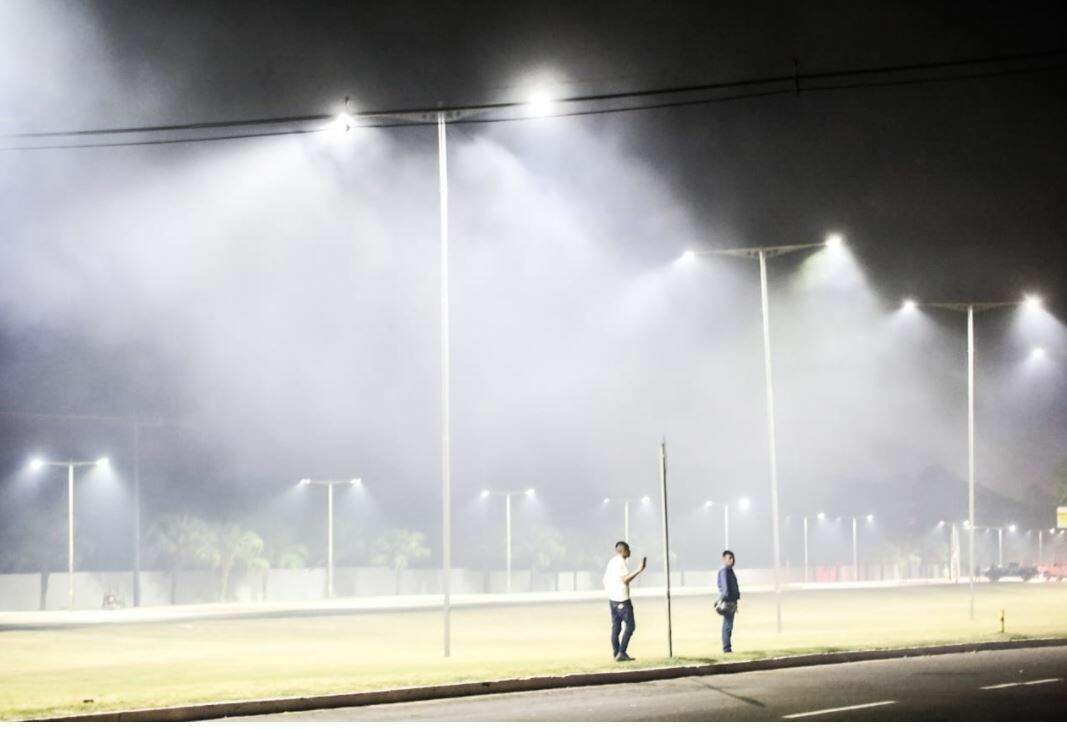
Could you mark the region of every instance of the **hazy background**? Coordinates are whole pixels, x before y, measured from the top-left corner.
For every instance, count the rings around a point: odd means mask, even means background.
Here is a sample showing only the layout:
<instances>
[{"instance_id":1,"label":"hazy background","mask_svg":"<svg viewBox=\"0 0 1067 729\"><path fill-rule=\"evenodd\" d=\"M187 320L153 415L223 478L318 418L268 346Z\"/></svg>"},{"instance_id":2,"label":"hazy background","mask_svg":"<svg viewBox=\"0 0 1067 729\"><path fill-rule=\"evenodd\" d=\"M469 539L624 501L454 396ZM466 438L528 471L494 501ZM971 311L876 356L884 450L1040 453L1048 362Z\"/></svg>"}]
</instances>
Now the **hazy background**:
<instances>
[{"instance_id":1,"label":"hazy background","mask_svg":"<svg viewBox=\"0 0 1067 729\"><path fill-rule=\"evenodd\" d=\"M503 504L478 500L481 489L538 489L515 514L519 539L538 539L537 527L558 528L574 563L609 550L621 531L621 509L603 497L656 495L658 441L667 439L677 550L688 567L712 561L722 518L701 508L706 499L749 497L752 511L734 516L733 541L744 563L770 562L767 456L757 267L753 261L711 258L679 264L684 249L815 242L836 231L848 248L769 262L782 514L877 514L871 533L905 535L966 514L966 351L962 315L896 312L901 298L998 300L1040 291L1051 313L992 312L978 316L978 523L1052 526L1056 469L1067 433L1062 287L1065 271L1065 76L1062 72L946 84L808 95L615 115L452 127L449 132L452 215L453 474L457 564L499 565ZM143 521L181 511L253 524L264 533L285 529L320 550L323 499L292 488L300 477L363 477L367 489L340 502L342 553L361 560L369 538L387 525L422 530L438 563L440 511L439 279L435 131L427 126L158 147L0 153L0 411L161 417L171 424L142 431ZM789 72L796 56L806 70L933 60L1064 47L1056 4L833 3L726 5L390 3L374 9L331 3L7 2L0 5L0 132L333 112L347 93L360 109L510 100L546 79L564 95ZM130 551L132 432L128 425L5 416L0 427L0 534L35 514L64 515L61 473L29 476L22 467L34 452L57 458L112 457L114 474L79 486L79 531L96 566L126 566ZM635 547L658 555L656 509L634 508ZM824 561L848 561L848 532L843 523L819 537ZM787 558L799 561L796 520L785 525Z\"/></svg>"}]
</instances>

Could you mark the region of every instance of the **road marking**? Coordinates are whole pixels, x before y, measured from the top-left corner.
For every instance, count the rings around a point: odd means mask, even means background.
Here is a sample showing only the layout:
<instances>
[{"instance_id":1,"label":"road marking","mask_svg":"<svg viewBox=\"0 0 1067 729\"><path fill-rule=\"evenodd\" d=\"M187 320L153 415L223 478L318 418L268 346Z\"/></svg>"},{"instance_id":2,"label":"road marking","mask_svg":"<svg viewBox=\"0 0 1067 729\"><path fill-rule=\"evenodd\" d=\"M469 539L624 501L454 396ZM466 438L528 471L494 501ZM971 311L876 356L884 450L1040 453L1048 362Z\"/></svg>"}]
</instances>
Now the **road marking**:
<instances>
[{"instance_id":1,"label":"road marking","mask_svg":"<svg viewBox=\"0 0 1067 729\"><path fill-rule=\"evenodd\" d=\"M792 714L783 716L782 719L791 719L815 716L825 714L841 712L861 709L888 705L898 703L894 700L883 701L840 707Z\"/></svg>"},{"instance_id":2,"label":"road marking","mask_svg":"<svg viewBox=\"0 0 1067 729\"><path fill-rule=\"evenodd\" d=\"M994 690L1013 687L1037 685L1062 681L1062 678L1049 678L1023 682L1014 682L980 687L980 690Z\"/></svg>"}]
</instances>

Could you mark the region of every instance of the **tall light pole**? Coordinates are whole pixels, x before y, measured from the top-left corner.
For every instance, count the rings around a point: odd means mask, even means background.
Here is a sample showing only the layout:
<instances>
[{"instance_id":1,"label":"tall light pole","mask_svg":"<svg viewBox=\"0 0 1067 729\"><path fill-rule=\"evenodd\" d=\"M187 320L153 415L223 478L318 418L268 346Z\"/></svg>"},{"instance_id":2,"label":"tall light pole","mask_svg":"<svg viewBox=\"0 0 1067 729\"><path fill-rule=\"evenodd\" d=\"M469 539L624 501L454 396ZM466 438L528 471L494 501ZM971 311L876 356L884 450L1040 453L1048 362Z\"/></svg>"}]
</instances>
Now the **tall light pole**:
<instances>
[{"instance_id":1,"label":"tall light pole","mask_svg":"<svg viewBox=\"0 0 1067 729\"><path fill-rule=\"evenodd\" d=\"M902 308L907 311L921 307L941 309L966 313L967 345L968 411L968 520L972 527L968 530L969 538L968 553L969 571L970 617L973 621L975 614L975 548L974 533L975 517L975 467L974 368L975 350L974 327L974 313L979 312L1017 306L1021 304L1033 309L1041 309L1041 301L1039 297L1027 294L1022 301L995 301L930 302L922 303L908 299L903 302Z\"/></svg>"},{"instance_id":2,"label":"tall light pole","mask_svg":"<svg viewBox=\"0 0 1067 729\"><path fill-rule=\"evenodd\" d=\"M523 490L511 491L482 490L481 497L487 499L493 495L501 495L505 497L505 522L506 544L506 592L511 593L512 587L512 496L519 496L534 497L536 492L533 488Z\"/></svg>"},{"instance_id":3,"label":"tall light pole","mask_svg":"<svg viewBox=\"0 0 1067 729\"><path fill-rule=\"evenodd\" d=\"M623 514L624 518L623 525L623 531L624 535L623 540L629 544L630 540L630 506L632 502L638 501L643 505L648 505L651 500L649 496L645 495L638 498L630 497L605 497L602 502L604 504L609 504L614 501L623 503Z\"/></svg>"},{"instance_id":4,"label":"tall light pole","mask_svg":"<svg viewBox=\"0 0 1067 729\"><path fill-rule=\"evenodd\" d=\"M299 481L300 486L325 486L327 497L327 579L326 592L328 598L333 598L335 594L334 589L334 485L350 485L356 488L362 488L363 484L362 479L358 478L342 479L314 479L304 478Z\"/></svg>"},{"instance_id":5,"label":"tall light pole","mask_svg":"<svg viewBox=\"0 0 1067 729\"><path fill-rule=\"evenodd\" d=\"M690 258L696 255L719 255L757 259L759 264L766 399L766 411L769 457L769 467L771 502L773 556L774 562L773 574L776 599L776 619L778 632L782 631L782 605L780 571L780 543L779 500L773 388L768 292L766 268L766 259L795 252L819 248L833 248L842 245L841 237L834 235L822 243L694 251L687 251L685 257Z\"/></svg>"},{"instance_id":6,"label":"tall light pole","mask_svg":"<svg viewBox=\"0 0 1067 729\"><path fill-rule=\"evenodd\" d=\"M75 600L74 579L74 474L75 468L90 467L106 467L110 464L108 458L104 457L91 461L48 461L38 458L31 459L30 470L37 471L46 466L62 467L67 470L68 498L68 587L69 609L73 609Z\"/></svg>"},{"instance_id":7,"label":"tall light pole","mask_svg":"<svg viewBox=\"0 0 1067 729\"><path fill-rule=\"evenodd\" d=\"M853 580L857 582L859 578L858 567L858 521L862 518L868 523L872 523L874 519L873 514L868 514L862 517L854 515L851 516L852 524L852 539L853 571Z\"/></svg>"}]
</instances>

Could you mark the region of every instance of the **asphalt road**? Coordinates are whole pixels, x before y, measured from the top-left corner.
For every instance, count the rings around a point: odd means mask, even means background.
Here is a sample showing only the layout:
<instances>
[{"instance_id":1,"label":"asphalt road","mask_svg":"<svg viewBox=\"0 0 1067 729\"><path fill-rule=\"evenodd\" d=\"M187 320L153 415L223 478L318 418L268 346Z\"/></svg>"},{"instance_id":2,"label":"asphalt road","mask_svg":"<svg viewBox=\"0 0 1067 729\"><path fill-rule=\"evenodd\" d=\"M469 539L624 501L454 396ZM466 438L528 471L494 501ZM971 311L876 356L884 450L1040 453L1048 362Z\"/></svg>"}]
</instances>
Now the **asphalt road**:
<instances>
[{"instance_id":1,"label":"asphalt road","mask_svg":"<svg viewBox=\"0 0 1067 729\"><path fill-rule=\"evenodd\" d=\"M799 720L804 721L915 721L948 720L985 721L1067 720L1067 647L994 651L875 661L597 687L563 689L479 697L247 717L242 720L316 721L731 721Z\"/></svg>"}]
</instances>

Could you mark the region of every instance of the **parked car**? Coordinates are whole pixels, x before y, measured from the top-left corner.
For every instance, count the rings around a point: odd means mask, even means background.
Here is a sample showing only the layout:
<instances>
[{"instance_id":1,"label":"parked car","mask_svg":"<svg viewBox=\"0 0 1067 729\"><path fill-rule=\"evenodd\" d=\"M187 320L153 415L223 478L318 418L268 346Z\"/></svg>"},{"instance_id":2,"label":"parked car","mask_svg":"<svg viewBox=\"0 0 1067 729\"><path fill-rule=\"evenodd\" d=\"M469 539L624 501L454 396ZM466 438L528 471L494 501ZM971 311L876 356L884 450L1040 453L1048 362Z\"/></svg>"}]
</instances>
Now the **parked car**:
<instances>
[{"instance_id":1,"label":"parked car","mask_svg":"<svg viewBox=\"0 0 1067 729\"><path fill-rule=\"evenodd\" d=\"M1024 581L1028 581L1038 576L1040 570L1035 566L1024 566L1016 562L1012 562L1005 565L1000 565L992 566L985 572L985 576L992 582L995 582L1002 578L1009 577L1019 577Z\"/></svg>"},{"instance_id":2,"label":"parked car","mask_svg":"<svg viewBox=\"0 0 1067 729\"><path fill-rule=\"evenodd\" d=\"M1047 580L1054 580L1061 581L1067 577L1067 564L1053 563L1039 566L1040 574Z\"/></svg>"}]
</instances>

